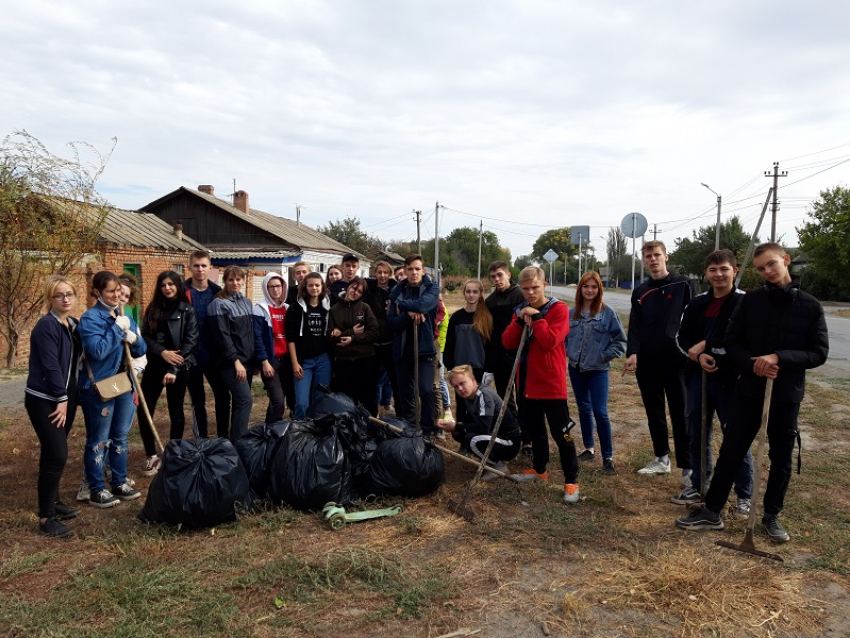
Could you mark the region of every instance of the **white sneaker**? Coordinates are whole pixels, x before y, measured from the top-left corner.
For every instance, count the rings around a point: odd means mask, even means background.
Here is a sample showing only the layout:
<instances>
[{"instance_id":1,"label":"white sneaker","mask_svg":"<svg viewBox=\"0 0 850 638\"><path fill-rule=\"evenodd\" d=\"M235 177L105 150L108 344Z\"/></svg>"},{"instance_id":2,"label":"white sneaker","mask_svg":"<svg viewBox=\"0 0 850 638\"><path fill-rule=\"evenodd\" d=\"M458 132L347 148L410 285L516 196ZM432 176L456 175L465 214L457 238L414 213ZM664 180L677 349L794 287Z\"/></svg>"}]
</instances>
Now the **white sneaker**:
<instances>
[{"instance_id":1,"label":"white sneaker","mask_svg":"<svg viewBox=\"0 0 850 638\"><path fill-rule=\"evenodd\" d=\"M736 518L744 520L748 519L750 514L751 504L751 499L745 498L738 498L734 514Z\"/></svg>"},{"instance_id":2,"label":"white sneaker","mask_svg":"<svg viewBox=\"0 0 850 638\"><path fill-rule=\"evenodd\" d=\"M501 477L501 475L497 474L488 470L491 468L504 473L508 473L508 467L503 461L499 461L491 466L489 465L485 467L485 471L481 479L483 481L491 481Z\"/></svg>"},{"instance_id":3,"label":"white sneaker","mask_svg":"<svg viewBox=\"0 0 850 638\"><path fill-rule=\"evenodd\" d=\"M90 501L90 489L88 483L84 480L81 485L76 497L76 500L80 502L85 502Z\"/></svg>"},{"instance_id":4,"label":"white sneaker","mask_svg":"<svg viewBox=\"0 0 850 638\"><path fill-rule=\"evenodd\" d=\"M648 475L653 474L670 474L670 464L669 459L666 463L657 457L650 461L644 468L637 470L638 474Z\"/></svg>"},{"instance_id":5,"label":"white sneaker","mask_svg":"<svg viewBox=\"0 0 850 638\"><path fill-rule=\"evenodd\" d=\"M579 488L578 484L565 484L565 490L563 498L564 502L570 504L574 504L580 502L580 497Z\"/></svg>"},{"instance_id":6,"label":"white sneaker","mask_svg":"<svg viewBox=\"0 0 850 638\"><path fill-rule=\"evenodd\" d=\"M161 466L161 460L155 453L154 455L147 457L143 474L145 476L154 476L159 470Z\"/></svg>"},{"instance_id":7,"label":"white sneaker","mask_svg":"<svg viewBox=\"0 0 850 638\"><path fill-rule=\"evenodd\" d=\"M692 480L691 482L692 470L690 469L683 469L682 472L682 481L681 481L683 489L692 488Z\"/></svg>"}]
</instances>

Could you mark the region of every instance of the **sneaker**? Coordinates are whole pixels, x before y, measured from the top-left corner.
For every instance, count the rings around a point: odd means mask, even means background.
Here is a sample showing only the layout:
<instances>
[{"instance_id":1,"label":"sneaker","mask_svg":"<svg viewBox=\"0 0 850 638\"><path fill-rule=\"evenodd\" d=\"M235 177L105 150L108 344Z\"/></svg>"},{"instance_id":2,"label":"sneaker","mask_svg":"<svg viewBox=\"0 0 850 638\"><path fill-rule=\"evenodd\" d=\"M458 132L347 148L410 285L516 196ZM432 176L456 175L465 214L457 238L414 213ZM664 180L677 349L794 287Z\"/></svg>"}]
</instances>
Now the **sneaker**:
<instances>
[{"instance_id":1,"label":"sneaker","mask_svg":"<svg viewBox=\"0 0 850 638\"><path fill-rule=\"evenodd\" d=\"M440 429L435 433L435 438L440 441L445 441L446 439L446 434L444 430Z\"/></svg>"},{"instance_id":2,"label":"sneaker","mask_svg":"<svg viewBox=\"0 0 850 638\"><path fill-rule=\"evenodd\" d=\"M501 461L497 462L494 464L488 461L488 462L485 468L485 473L482 477L481 481L491 481L501 477L500 475L486 470L488 470L491 468L504 473L507 473L508 469L507 465Z\"/></svg>"},{"instance_id":3,"label":"sneaker","mask_svg":"<svg viewBox=\"0 0 850 638\"><path fill-rule=\"evenodd\" d=\"M55 514L54 518L58 520L65 520L77 517L80 513L79 509L70 507L61 502L57 501L55 504Z\"/></svg>"},{"instance_id":4,"label":"sneaker","mask_svg":"<svg viewBox=\"0 0 850 638\"><path fill-rule=\"evenodd\" d=\"M701 497L700 493L691 487L686 487L677 495L671 498L672 503L680 505L688 505L701 502Z\"/></svg>"},{"instance_id":5,"label":"sneaker","mask_svg":"<svg viewBox=\"0 0 850 638\"><path fill-rule=\"evenodd\" d=\"M691 478L692 476L692 469L682 469L682 480L681 484L683 489L692 488L693 486Z\"/></svg>"},{"instance_id":6,"label":"sneaker","mask_svg":"<svg viewBox=\"0 0 850 638\"><path fill-rule=\"evenodd\" d=\"M675 523L677 527L689 530L720 530L724 529L724 524L718 514L713 513L705 507L703 507L687 516L677 519Z\"/></svg>"},{"instance_id":7,"label":"sneaker","mask_svg":"<svg viewBox=\"0 0 850 638\"><path fill-rule=\"evenodd\" d=\"M383 406L381 413L381 416L388 417L395 417L396 413L394 409L391 405L386 405L388 406Z\"/></svg>"},{"instance_id":8,"label":"sneaker","mask_svg":"<svg viewBox=\"0 0 850 638\"><path fill-rule=\"evenodd\" d=\"M780 544L788 542L791 539L789 535L782 525L778 518L779 517L767 515L762 518L762 523L769 538L772 542Z\"/></svg>"},{"instance_id":9,"label":"sneaker","mask_svg":"<svg viewBox=\"0 0 850 638\"><path fill-rule=\"evenodd\" d=\"M573 504L579 502L579 488L578 484L565 484L564 490L564 495L563 499L565 503Z\"/></svg>"},{"instance_id":10,"label":"sneaker","mask_svg":"<svg viewBox=\"0 0 850 638\"><path fill-rule=\"evenodd\" d=\"M112 494L119 499L126 501L137 499L141 496L140 492L132 487L128 483L124 483L116 487L112 488Z\"/></svg>"},{"instance_id":11,"label":"sneaker","mask_svg":"<svg viewBox=\"0 0 850 638\"><path fill-rule=\"evenodd\" d=\"M153 476L159 471L161 464L161 459L155 454L146 458L145 468L143 472L143 476Z\"/></svg>"},{"instance_id":12,"label":"sneaker","mask_svg":"<svg viewBox=\"0 0 850 638\"><path fill-rule=\"evenodd\" d=\"M638 470L637 473L645 475L656 474L670 474L670 464L669 460L663 462L660 458L656 458L652 460L643 468Z\"/></svg>"},{"instance_id":13,"label":"sneaker","mask_svg":"<svg viewBox=\"0 0 850 638\"><path fill-rule=\"evenodd\" d=\"M602 470L607 474L614 475L618 473L612 459L603 459Z\"/></svg>"},{"instance_id":14,"label":"sneaker","mask_svg":"<svg viewBox=\"0 0 850 638\"><path fill-rule=\"evenodd\" d=\"M595 457L595 452L590 449L586 449L576 458L580 461L585 462L593 460Z\"/></svg>"},{"instance_id":15,"label":"sneaker","mask_svg":"<svg viewBox=\"0 0 850 638\"><path fill-rule=\"evenodd\" d=\"M88 502L90 499L90 488L86 480L84 480L81 485L76 497L76 500L80 502Z\"/></svg>"},{"instance_id":16,"label":"sneaker","mask_svg":"<svg viewBox=\"0 0 850 638\"><path fill-rule=\"evenodd\" d=\"M43 523L39 523L39 528L41 533L47 536L57 538L63 538L72 534L73 530L69 527L63 524L54 518L49 518Z\"/></svg>"},{"instance_id":17,"label":"sneaker","mask_svg":"<svg viewBox=\"0 0 850 638\"><path fill-rule=\"evenodd\" d=\"M536 472L532 467L528 469L524 470L521 473L512 475L513 479L517 482L541 481L545 482L548 481L548 470L541 473Z\"/></svg>"},{"instance_id":18,"label":"sneaker","mask_svg":"<svg viewBox=\"0 0 850 638\"><path fill-rule=\"evenodd\" d=\"M442 420L449 421L454 421L454 418L451 409L446 409L448 410L445 410L442 416Z\"/></svg>"},{"instance_id":19,"label":"sneaker","mask_svg":"<svg viewBox=\"0 0 850 638\"><path fill-rule=\"evenodd\" d=\"M103 489L95 494L91 494L89 501L90 505L100 508L107 508L115 506L119 504L119 499L114 496L109 490Z\"/></svg>"},{"instance_id":20,"label":"sneaker","mask_svg":"<svg viewBox=\"0 0 850 638\"><path fill-rule=\"evenodd\" d=\"M737 504L735 510L735 514L736 518L743 519L749 518L751 507L751 499L747 498L737 498Z\"/></svg>"}]
</instances>

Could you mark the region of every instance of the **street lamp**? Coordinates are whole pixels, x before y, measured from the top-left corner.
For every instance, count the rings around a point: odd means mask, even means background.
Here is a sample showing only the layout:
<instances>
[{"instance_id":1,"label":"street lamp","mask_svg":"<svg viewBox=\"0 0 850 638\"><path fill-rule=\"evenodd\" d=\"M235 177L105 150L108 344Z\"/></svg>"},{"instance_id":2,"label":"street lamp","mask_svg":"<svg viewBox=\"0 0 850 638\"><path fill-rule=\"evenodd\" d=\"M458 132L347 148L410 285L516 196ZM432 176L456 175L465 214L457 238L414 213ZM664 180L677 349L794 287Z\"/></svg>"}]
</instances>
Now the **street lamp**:
<instances>
[{"instance_id":1,"label":"street lamp","mask_svg":"<svg viewBox=\"0 0 850 638\"><path fill-rule=\"evenodd\" d=\"M705 183L700 184L716 195L717 199L717 217L715 239L715 250L718 250L720 247L720 243L721 205L722 199L721 195L712 189Z\"/></svg>"}]
</instances>

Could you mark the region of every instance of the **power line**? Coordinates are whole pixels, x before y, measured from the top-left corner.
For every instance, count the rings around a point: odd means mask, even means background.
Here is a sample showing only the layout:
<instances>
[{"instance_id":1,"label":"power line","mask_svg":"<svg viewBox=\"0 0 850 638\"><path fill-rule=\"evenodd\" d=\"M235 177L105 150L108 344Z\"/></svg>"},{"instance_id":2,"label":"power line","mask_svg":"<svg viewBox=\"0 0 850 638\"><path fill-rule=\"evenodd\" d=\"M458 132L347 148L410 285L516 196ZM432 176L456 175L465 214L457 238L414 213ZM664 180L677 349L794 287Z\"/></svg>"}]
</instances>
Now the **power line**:
<instances>
[{"instance_id":1,"label":"power line","mask_svg":"<svg viewBox=\"0 0 850 638\"><path fill-rule=\"evenodd\" d=\"M792 160L819 154L825 152L827 152L848 146L850 146L850 143L846 143L838 146L833 147L819 151L811 153L801 155L794 157L782 159L779 161L784 162L790 161Z\"/></svg>"}]
</instances>

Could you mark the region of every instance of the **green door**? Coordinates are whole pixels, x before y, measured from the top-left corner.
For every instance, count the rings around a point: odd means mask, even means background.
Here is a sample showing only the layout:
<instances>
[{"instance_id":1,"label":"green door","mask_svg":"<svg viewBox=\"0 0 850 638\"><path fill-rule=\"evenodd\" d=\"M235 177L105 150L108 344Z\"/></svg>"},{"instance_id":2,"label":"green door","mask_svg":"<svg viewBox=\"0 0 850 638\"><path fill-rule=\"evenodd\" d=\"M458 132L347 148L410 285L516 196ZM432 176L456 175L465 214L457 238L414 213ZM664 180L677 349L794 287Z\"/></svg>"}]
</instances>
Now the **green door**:
<instances>
[{"instance_id":1,"label":"green door","mask_svg":"<svg viewBox=\"0 0 850 638\"><path fill-rule=\"evenodd\" d=\"M139 319L139 308L138 301L141 297L141 286L137 284L136 291L136 304L134 305L125 307L125 314L131 316L138 325ZM123 264L123 271L133 276L137 282L140 282L140 264Z\"/></svg>"}]
</instances>

